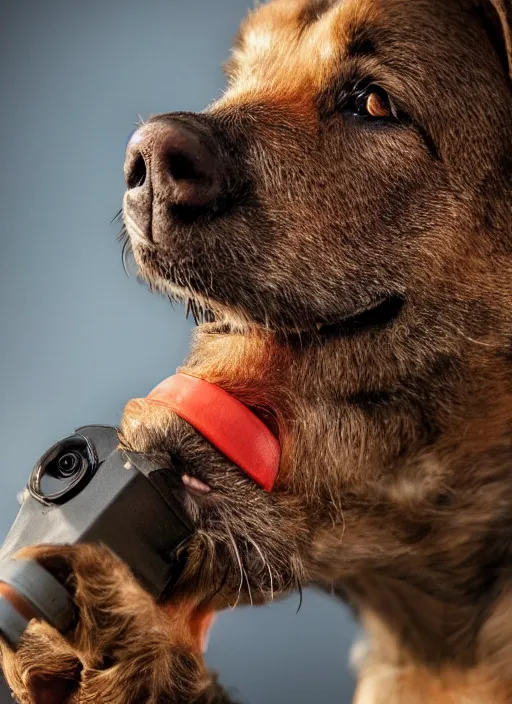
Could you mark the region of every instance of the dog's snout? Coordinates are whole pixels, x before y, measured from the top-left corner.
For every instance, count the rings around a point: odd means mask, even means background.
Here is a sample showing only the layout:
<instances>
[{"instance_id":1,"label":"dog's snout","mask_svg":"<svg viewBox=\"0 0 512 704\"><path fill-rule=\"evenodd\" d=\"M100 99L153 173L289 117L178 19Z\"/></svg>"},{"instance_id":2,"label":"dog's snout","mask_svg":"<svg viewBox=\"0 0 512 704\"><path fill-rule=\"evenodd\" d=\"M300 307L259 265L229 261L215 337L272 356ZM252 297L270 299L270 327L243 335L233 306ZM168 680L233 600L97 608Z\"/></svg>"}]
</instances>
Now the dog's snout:
<instances>
[{"instance_id":1,"label":"dog's snout","mask_svg":"<svg viewBox=\"0 0 512 704\"><path fill-rule=\"evenodd\" d=\"M138 210L151 208L153 201L187 207L207 207L215 201L220 189L220 167L214 141L203 129L198 129L179 120L157 121L144 125L134 133L128 144L125 163L125 177L130 201Z\"/></svg>"}]
</instances>

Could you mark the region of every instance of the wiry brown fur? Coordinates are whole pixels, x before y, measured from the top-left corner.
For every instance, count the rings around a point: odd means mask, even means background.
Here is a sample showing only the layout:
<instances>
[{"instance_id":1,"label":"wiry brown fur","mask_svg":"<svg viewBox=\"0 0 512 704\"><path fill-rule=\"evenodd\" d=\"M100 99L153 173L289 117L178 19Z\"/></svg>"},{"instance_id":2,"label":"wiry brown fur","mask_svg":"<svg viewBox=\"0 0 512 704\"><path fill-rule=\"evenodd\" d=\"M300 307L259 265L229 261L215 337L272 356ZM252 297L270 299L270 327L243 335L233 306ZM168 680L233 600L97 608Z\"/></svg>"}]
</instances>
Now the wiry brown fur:
<instances>
[{"instance_id":1,"label":"wiry brown fur","mask_svg":"<svg viewBox=\"0 0 512 704\"><path fill-rule=\"evenodd\" d=\"M74 593L80 616L75 629L64 638L44 623L33 621L24 637L24 642L15 656L5 644L1 643L4 674L19 701L24 704L35 701L45 703L71 701L83 704L98 702L117 704L132 702L156 703L191 701L207 704L220 704L225 697L206 671L191 637L188 621L197 601L194 597L180 600L179 610L171 602L163 609L156 606L151 597L139 587L126 567L105 548L85 545L74 548L37 548L24 550L19 557L34 557L65 582ZM138 647L143 636L144 648Z\"/></svg>"},{"instance_id":2,"label":"wiry brown fur","mask_svg":"<svg viewBox=\"0 0 512 704\"><path fill-rule=\"evenodd\" d=\"M143 152L150 184L127 192L124 213L139 269L153 287L215 310L230 329L199 327L185 369L226 388L278 431L283 450L279 479L273 494L263 493L180 419L139 399L127 405L122 430L122 443L210 484L211 494L184 499L197 528L176 600L221 608L243 601L261 602L309 583L337 592L355 608L372 639L362 662L357 704L433 702L512 703L512 628L509 617L512 595L512 294L511 290L512 94L510 89L511 9L510 0L274 0L252 13L243 28L228 66L230 86L224 97L199 116L167 115L152 118L143 129L180 121L193 126L215 145L223 186L212 207L194 213L175 207L171 185L158 180L150 146ZM230 701L207 676L190 638L186 615L180 628L152 631L135 617L140 603L152 616L158 612L130 582L138 608L123 607L130 628L115 629L121 607L116 600L128 581L115 579L103 596L102 585L113 557L86 548L86 566L73 551L69 557L88 614L70 644L38 625L17 659L4 652L7 677L18 696L25 696L31 672L70 672L77 657L84 666L80 701L217 701ZM376 125L343 112L343 97L359 79L370 79L390 94L404 116L398 124ZM313 332L315 322L332 322L355 314L387 296L401 296L405 303L397 318L382 328L327 339ZM40 632L52 639L52 667L40 659ZM154 648L161 654L142 677L137 661ZM131 224L145 219L151 207L151 232L144 240ZM100 627L90 634L98 612L104 615ZM94 690L98 676L112 689ZM134 676L146 699L131 689ZM99 663L106 652L111 659L102 671ZM292 337L290 326L307 332ZM172 648L183 647L183 661Z\"/></svg>"}]
</instances>

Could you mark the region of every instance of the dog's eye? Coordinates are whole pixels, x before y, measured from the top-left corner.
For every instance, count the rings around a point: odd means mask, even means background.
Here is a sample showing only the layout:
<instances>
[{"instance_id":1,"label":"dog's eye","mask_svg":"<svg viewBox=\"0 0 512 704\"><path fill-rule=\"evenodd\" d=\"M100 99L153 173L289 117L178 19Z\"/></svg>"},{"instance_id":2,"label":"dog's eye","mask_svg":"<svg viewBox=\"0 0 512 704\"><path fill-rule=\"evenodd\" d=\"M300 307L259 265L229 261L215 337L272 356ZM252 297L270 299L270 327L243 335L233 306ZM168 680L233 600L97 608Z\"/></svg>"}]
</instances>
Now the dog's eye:
<instances>
[{"instance_id":1,"label":"dog's eye","mask_svg":"<svg viewBox=\"0 0 512 704\"><path fill-rule=\"evenodd\" d=\"M354 97L350 107L353 113L359 116L376 119L387 119L395 117L389 97L385 91L376 86L370 86L364 90L357 93Z\"/></svg>"}]
</instances>

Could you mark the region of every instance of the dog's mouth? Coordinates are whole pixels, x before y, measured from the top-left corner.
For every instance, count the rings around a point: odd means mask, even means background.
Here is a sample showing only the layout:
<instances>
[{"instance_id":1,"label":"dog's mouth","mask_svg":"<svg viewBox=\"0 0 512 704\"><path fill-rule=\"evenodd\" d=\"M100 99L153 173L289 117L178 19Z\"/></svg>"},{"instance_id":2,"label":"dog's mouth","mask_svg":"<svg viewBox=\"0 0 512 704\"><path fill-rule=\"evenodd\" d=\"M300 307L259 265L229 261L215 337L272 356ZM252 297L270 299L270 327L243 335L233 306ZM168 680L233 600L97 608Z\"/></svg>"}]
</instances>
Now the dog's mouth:
<instances>
[{"instance_id":1,"label":"dog's mouth","mask_svg":"<svg viewBox=\"0 0 512 704\"><path fill-rule=\"evenodd\" d=\"M273 333L287 343L292 344L316 343L336 339L348 338L388 328L398 319L406 303L405 294L395 292L372 296L367 304L348 312L316 319L313 312L303 316L303 321L298 317L292 321L285 314L282 318L278 314L266 320L264 315L258 315L199 293L197 289L183 286L162 275L161 269L151 267L147 271L148 262L142 268L144 278L152 286L171 299L186 304L186 317L192 316L202 333L210 335L242 335L254 329Z\"/></svg>"},{"instance_id":2,"label":"dog's mouth","mask_svg":"<svg viewBox=\"0 0 512 704\"><path fill-rule=\"evenodd\" d=\"M358 310L353 314L329 321L319 321L309 325L302 326L276 325L263 325L256 323L257 327L265 327L290 344L297 342L301 344L319 342L340 338L347 338L373 331L377 331L389 327L397 320L405 304L404 295L394 294L382 298L363 309ZM192 311L196 324L200 325L202 332L211 335L221 335L242 334L246 331L244 326L235 325L222 314L217 314L213 308L205 308L202 304L195 302L189 302L188 309Z\"/></svg>"}]
</instances>

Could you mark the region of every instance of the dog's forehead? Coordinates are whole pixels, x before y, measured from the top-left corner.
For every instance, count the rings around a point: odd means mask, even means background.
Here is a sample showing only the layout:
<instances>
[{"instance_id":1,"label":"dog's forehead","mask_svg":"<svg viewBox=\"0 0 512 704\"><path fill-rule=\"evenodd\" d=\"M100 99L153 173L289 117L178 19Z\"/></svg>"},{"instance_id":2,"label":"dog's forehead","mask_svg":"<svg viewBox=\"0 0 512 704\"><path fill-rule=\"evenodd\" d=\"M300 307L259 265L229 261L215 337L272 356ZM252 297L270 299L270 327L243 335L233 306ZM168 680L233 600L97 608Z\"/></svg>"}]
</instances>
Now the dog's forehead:
<instances>
[{"instance_id":1,"label":"dog's forehead","mask_svg":"<svg viewBox=\"0 0 512 704\"><path fill-rule=\"evenodd\" d=\"M301 45L309 45L311 49L335 43L338 51L342 52L344 45L356 27L364 23L374 6L374 0L271 0L250 15L242 27L237 49L243 56L245 61L268 59L271 52L288 51Z\"/></svg>"},{"instance_id":2,"label":"dog's forehead","mask_svg":"<svg viewBox=\"0 0 512 704\"><path fill-rule=\"evenodd\" d=\"M251 12L243 24L234 45L232 59L228 64L233 79L225 102L245 100L248 96L269 99L280 97L284 103L288 97L302 96L304 104L306 96L325 88L334 75L338 75L347 60L375 58L384 63L389 56L396 65L397 55L413 64L418 57L427 64L438 34L438 16L446 13L445 0L335 0L270 0Z\"/></svg>"},{"instance_id":3,"label":"dog's forehead","mask_svg":"<svg viewBox=\"0 0 512 704\"><path fill-rule=\"evenodd\" d=\"M367 25L375 11L374 0L272 0L251 13L243 25L234 46L232 64L235 76L225 101L238 100L243 96L264 92L267 96L278 93L282 96L303 93L305 83L314 88L322 84L332 71L333 63L342 60L344 55L350 53L353 40L359 29Z\"/></svg>"},{"instance_id":4,"label":"dog's forehead","mask_svg":"<svg viewBox=\"0 0 512 704\"><path fill-rule=\"evenodd\" d=\"M217 106L228 107L246 102L297 106L297 112L308 119L314 116L313 96L320 95L352 74L369 75L377 81L383 77L390 92L408 90L418 98L418 86L429 82L431 92L438 89L433 77L442 70L444 85L456 88L458 77L466 72L466 61L474 58L468 45L465 10L472 6L473 0L402 0L271 0L251 12L242 26L227 68L231 78L229 89Z\"/></svg>"}]
</instances>

